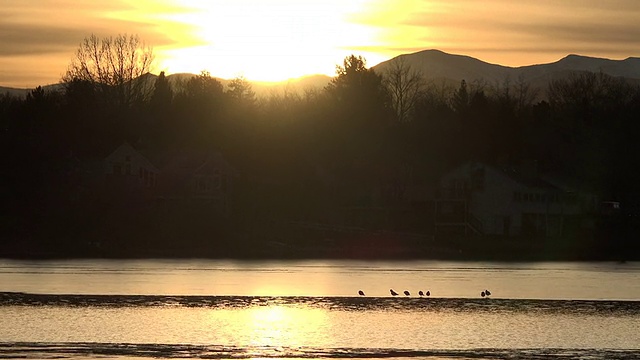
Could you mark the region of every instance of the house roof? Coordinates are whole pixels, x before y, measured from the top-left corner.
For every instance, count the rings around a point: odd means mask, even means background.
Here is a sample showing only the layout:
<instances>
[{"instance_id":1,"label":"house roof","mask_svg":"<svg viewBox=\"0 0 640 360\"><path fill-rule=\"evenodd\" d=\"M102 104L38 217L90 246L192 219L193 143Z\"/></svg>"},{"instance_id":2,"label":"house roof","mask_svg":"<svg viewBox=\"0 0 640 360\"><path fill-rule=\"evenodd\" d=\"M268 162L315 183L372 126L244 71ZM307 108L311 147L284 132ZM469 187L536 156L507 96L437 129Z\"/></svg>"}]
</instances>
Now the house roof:
<instances>
[{"instance_id":1,"label":"house roof","mask_svg":"<svg viewBox=\"0 0 640 360\"><path fill-rule=\"evenodd\" d=\"M158 183L159 190L163 193L170 195L184 192L189 182L194 175L213 175L216 170L222 175L235 176L235 171L219 152L180 151L165 155L161 160L160 166L162 173Z\"/></svg>"},{"instance_id":2,"label":"house roof","mask_svg":"<svg viewBox=\"0 0 640 360\"><path fill-rule=\"evenodd\" d=\"M457 167L446 175L457 172L461 172L470 177L472 172L483 168L488 169L507 178L516 183L526 187L533 188L543 189L547 191L568 191L544 179L537 174L526 175L521 171L513 167L508 167L500 168L480 162L467 162Z\"/></svg>"},{"instance_id":3,"label":"house roof","mask_svg":"<svg viewBox=\"0 0 640 360\"><path fill-rule=\"evenodd\" d=\"M538 188L548 190L555 190L560 191L562 189L549 182L538 176L525 176L518 171L512 168L505 169L495 169L501 172L508 177L522 185L532 188Z\"/></svg>"},{"instance_id":4,"label":"house roof","mask_svg":"<svg viewBox=\"0 0 640 360\"><path fill-rule=\"evenodd\" d=\"M137 150L127 142L124 142L113 151L107 156L103 159L108 162L111 161L116 161L121 160L118 158L127 154L134 154L140 158L145 164L145 166L150 168L158 172L158 168L145 156L141 152Z\"/></svg>"}]
</instances>

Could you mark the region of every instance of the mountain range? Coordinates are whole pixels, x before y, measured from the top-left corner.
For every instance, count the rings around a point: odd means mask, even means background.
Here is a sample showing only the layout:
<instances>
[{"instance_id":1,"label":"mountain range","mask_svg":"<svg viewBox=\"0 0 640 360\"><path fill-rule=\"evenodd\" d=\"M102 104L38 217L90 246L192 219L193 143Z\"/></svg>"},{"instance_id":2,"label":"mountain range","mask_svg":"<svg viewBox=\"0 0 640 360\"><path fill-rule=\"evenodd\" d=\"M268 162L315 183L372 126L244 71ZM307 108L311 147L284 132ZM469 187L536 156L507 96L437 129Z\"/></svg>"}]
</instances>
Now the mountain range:
<instances>
[{"instance_id":1,"label":"mountain range","mask_svg":"<svg viewBox=\"0 0 640 360\"><path fill-rule=\"evenodd\" d=\"M588 71L593 72L601 72L612 76L625 78L634 83L640 84L640 57L632 57L622 60L615 60L577 55L571 54L555 62L550 63L516 67L511 67L488 63L472 57L463 55L450 54L439 50L431 49L408 54L403 54L378 64L372 67L376 72L382 74L390 68L394 61L401 60L413 70L419 71L427 80L438 81L454 85L463 80L470 82L481 80L489 84L503 83L508 78L511 82L521 79L530 84L532 88L539 88L544 89L551 80L565 77L571 73ZM258 96L280 91L287 87L299 90L324 87L332 78L325 75L312 75L276 83L253 82L254 89ZM20 96L25 94L31 89L17 89L0 86L0 93L7 93ZM175 83L190 78L194 74L174 74L167 77L171 82ZM55 89L59 84L42 86L46 89ZM227 80L219 79L225 84Z\"/></svg>"},{"instance_id":2,"label":"mountain range","mask_svg":"<svg viewBox=\"0 0 640 360\"><path fill-rule=\"evenodd\" d=\"M640 58L632 57L622 60L614 60L571 54L555 62L517 67L511 67L488 63L472 57L461 55L450 54L437 50L425 50L419 52L401 55L372 67L379 73L383 73L389 69L394 61L401 60L413 70L419 71L427 80L442 80L459 84L462 79L470 82L481 79L489 84L501 83L508 79L513 82L521 78L535 88L544 88L551 80L565 77L574 72L601 72L612 76L626 78L635 83L640 83Z\"/></svg>"}]
</instances>

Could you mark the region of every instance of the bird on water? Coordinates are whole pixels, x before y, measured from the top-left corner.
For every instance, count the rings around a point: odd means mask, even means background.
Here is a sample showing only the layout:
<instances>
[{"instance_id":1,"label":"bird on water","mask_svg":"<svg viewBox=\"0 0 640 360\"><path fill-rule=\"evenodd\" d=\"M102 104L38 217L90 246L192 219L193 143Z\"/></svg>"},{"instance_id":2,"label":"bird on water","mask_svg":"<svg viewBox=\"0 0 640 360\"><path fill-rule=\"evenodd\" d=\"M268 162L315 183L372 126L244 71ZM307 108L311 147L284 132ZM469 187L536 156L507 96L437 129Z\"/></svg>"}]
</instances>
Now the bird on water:
<instances>
[{"instance_id":1,"label":"bird on water","mask_svg":"<svg viewBox=\"0 0 640 360\"><path fill-rule=\"evenodd\" d=\"M405 290L404 293L405 296L410 296L410 292L407 290Z\"/></svg>"},{"instance_id":2,"label":"bird on water","mask_svg":"<svg viewBox=\"0 0 640 360\"><path fill-rule=\"evenodd\" d=\"M427 297L431 295L430 291L427 291L426 294Z\"/></svg>"},{"instance_id":3,"label":"bird on water","mask_svg":"<svg viewBox=\"0 0 640 360\"><path fill-rule=\"evenodd\" d=\"M420 297L421 295L421 298L424 294L422 290L421 289L418 293Z\"/></svg>"},{"instance_id":4,"label":"bird on water","mask_svg":"<svg viewBox=\"0 0 640 360\"><path fill-rule=\"evenodd\" d=\"M360 296L365 296L365 293L361 290L359 290L358 293Z\"/></svg>"},{"instance_id":5,"label":"bird on water","mask_svg":"<svg viewBox=\"0 0 640 360\"><path fill-rule=\"evenodd\" d=\"M480 296L484 298L486 295L485 291L482 291L480 295L482 295Z\"/></svg>"},{"instance_id":6,"label":"bird on water","mask_svg":"<svg viewBox=\"0 0 640 360\"><path fill-rule=\"evenodd\" d=\"M396 296L399 294L396 292L392 289L390 289L390 293L392 296Z\"/></svg>"},{"instance_id":7,"label":"bird on water","mask_svg":"<svg viewBox=\"0 0 640 360\"><path fill-rule=\"evenodd\" d=\"M486 296L490 296L491 294L492 293L488 290L485 290L485 292Z\"/></svg>"}]
</instances>

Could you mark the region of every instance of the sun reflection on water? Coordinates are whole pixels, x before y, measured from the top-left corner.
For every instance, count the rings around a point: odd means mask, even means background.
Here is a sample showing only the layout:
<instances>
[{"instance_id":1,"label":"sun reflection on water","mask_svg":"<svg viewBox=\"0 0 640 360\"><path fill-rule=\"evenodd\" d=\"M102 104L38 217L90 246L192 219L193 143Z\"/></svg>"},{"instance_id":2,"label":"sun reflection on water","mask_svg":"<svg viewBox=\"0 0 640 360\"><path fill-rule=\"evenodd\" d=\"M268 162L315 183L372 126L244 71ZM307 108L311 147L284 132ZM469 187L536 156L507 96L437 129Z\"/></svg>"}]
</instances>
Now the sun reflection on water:
<instances>
[{"instance_id":1,"label":"sun reflection on water","mask_svg":"<svg viewBox=\"0 0 640 360\"><path fill-rule=\"evenodd\" d=\"M247 345L256 346L278 346L284 344L291 347L298 347L308 345L311 340L323 339L327 343L331 343L331 325L326 312L321 309L303 306L284 306L275 304L252 306L242 310L229 313L234 319L227 319L236 324L243 323L243 326L234 326L237 330L244 331L244 334L236 334L247 340Z\"/></svg>"}]
</instances>

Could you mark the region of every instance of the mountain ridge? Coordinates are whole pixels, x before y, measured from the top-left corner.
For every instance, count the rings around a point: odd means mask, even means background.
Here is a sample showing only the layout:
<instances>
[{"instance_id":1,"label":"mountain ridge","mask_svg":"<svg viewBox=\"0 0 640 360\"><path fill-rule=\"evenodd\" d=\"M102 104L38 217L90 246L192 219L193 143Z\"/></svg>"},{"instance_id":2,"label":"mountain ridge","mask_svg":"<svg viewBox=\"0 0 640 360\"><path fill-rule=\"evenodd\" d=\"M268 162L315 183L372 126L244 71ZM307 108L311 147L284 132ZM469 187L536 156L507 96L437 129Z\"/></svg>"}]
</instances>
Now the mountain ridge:
<instances>
[{"instance_id":1,"label":"mountain ridge","mask_svg":"<svg viewBox=\"0 0 640 360\"><path fill-rule=\"evenodd\" d=\"M402 59L413 69L422 72L425 77L430 78L444 77L456 81L466 80L471 81L481 79L492 81L503 81L507 78L515 79L522 76L525 81L536 80L537 77L543 76L547 78L553 78L556 74L567 71L576 72L589 71L606 73L613 76L640 80L640 58L634 57L629 57L623 60L615 60L574 54L570 54L554 62L513 67L489 63L469 56L450 54L435 49L431 49L409 54L404 54L383 62L373 67L377 72L383 72L390 67L392 63L398 59ZM438 59L444 55L446 59Z\"/></svg>"},{"instance_id":2,"label":"mountain ridge","mask_svg":"<svg viewBox=\"0 0 640 360\"><path fill-rule=\"evenodd\" d=\"M370 67L381 74L388 70L395 61L403 61L414 70L420 71L427 80L441 79L451 84L458 84L461 80L472 81L481 80L491 83L498 83L520 79L529 83L532 87L544 88L551 80L564 77L573 72L602 72L612 76L626 78L632 82L640 84L640 57L631 56L621 60L617 60L574 54L569 54L554 62L513 67L491 63L466 55L449 53L436 49L426 49L417 52L399 55ZM333 77L325 75L312 74L285 80L279 82L269 82L251 81L257 94L263 95L283 90L290 86L297 88L320 88L326 85ZM13 95L24 96L34 88L14 88L0 86L0 94L8 93ZM166 76L173 82L183 81L197 74L177 73ZM58 87L60 83L41 86L46 90ZM228 83L228 79L217 78L224 84Z\"/></svg>"}]
</instances>

